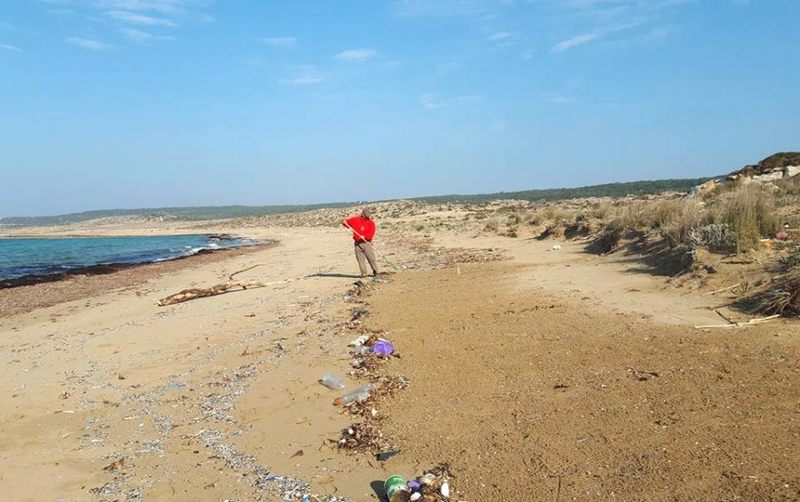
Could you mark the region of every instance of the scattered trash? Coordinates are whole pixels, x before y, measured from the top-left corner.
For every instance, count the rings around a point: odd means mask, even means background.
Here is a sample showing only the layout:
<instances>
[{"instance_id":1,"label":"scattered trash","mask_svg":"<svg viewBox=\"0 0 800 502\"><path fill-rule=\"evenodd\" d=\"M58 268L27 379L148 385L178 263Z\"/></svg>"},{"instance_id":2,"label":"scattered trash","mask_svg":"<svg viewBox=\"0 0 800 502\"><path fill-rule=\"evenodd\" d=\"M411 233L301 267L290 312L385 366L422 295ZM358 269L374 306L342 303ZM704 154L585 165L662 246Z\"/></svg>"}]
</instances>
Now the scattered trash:
<instances>
[{"instance_id":1,"label":"scattered trash","mask_svg":"<svg viewBox=\"0 0 800 502\"><path fill-rule=\"evenodd\" d=\"M551 247L550 250L553 251L561 250L561 246L557 244Z\"/></svg>"},{"instance_id":2,"label":"scattered trash","mask_svg":"<svg viewBox=\"0 0 800 502\"><path fill-rule=\"evenodd\" d=\"M350 342L349 346L356 347L358 347L366 345L371 336L370 334L363 334L358 337L352 341Z\"/></svg>"},{"instance_id":3,"label":"scattered trash","mask_svg":"<svg viewBox=\"0 0 800 502\"><path fill-rule=\"evenodd\" d=\"M437 502L450 500L451 493L449 465L443 463L431 470L426 472L421 476L405 481L401 475L394 475L387 479L384 485L386 496L390 502L423 500L425 502ZM399 483L403 481L403 486Z\"/></svg>"},{"instance_id":4,"label":"scattered trash","mask_svg":"<svg viewBox=\"0 0 800 502\"><path fill-rule=\"evenodd\" d=\"M360 324L360 320L365 317L369 315L369 310L362 308L358 307L353 309L349 323L352 324Z\"/></svg>"},{"instance_id":5,"label":"scattered trash","mask_svg":"<svg viewBox=\"0 0 800 502\"><path fill-rule=\"evenodd\" d=\"M372 352L373 352L381 356L389 356L394 352L394 348L391 342L385 339L380 338L372 346Z\"/></svg>"},{"instance_id":6,"label":"scattered trash","mask_svg":"<svg viewBox=\"0 0 800 502\"><path fill-rule=\"evenodd\" d=\"M345 406L354 403L359 403L367 400L375 389L375 386L371 384L366 384L345 393L334 401L334 405L341 406Z\"/></svg>"},{"instance_id":7,"label":"scattered trash","mask_svg":"<svg viewBox=\"0 0 800 502\"><path fill-rule=\"evenodd\" d=\"M59 395L59 397L60 399L65 400L69 398L70 396L69 392L65 391Z\"/></svg>"},{"instance_id":8,"label":"scattered trash","mask_svg":"<svg viewBox=\"0 0 800 502\"><path fill-rule=\"evenodd\" d=\"M789 239L789 235L786 231L783 230L779 231L775 234L775 239L777 240L784 241Z\"/></svg>"},{"instance_id":9,"label":"scattered trash","mask_svg":"<svg viewBox=\"0 0 800 502\"><path fill-rule=\"evenodd\" d=\"M400 475L393 475L386 480L384 484L384 491L389 501L390 502L397 502L410 500L410 496L411 492L407 485L407 481Z\"/></svg>"},{"instance_id":10,"label":"scattered trash","mask_svg":"<svg viewBox=\"0 0 800 502\"><path fill-rule=\"evenodd\" d=\"M385 461L394 456L395 456L400 453L400 450L391 450L387 451L376 454L376 460L381 461Z\"/></svg>"},{"instance_id":11,"label":"scattered trash","mask_svg":"<svg viewBox=\"0 0 800 502\"><path fill-rule=\"evenodd\" d=\"M344 382L342 378L338 376L330 374L327 374L317 381L321 384L331 390L340 390L345 388Z\"/></svg>"},{"instance_id":12,"label":"scattered trash","mask_svg":"<svg viewBox=\"0 0 800 502\"><path fill-rule=\"evenodd\" d=\"M125 460L124 458L121 458L114 461L110 464L104 467L103 470L108 471L114 471L119 469L124 466Z\"/></svg>"},{"instance_id":13,"label":"scattered trash","mask_svg":"<svg viewBox=\"0 0 800 502\"><path fill-rule=\"evenodd\" d=\"M352 425L348 428L341 431L341 437L337 442L337 447L340 449L363 452L371 452L377 456L382 452L388 453L394 450L394 446L387 441L383 434L377 426L368 422L360 422Z\"/></svg>"}]
</instances>

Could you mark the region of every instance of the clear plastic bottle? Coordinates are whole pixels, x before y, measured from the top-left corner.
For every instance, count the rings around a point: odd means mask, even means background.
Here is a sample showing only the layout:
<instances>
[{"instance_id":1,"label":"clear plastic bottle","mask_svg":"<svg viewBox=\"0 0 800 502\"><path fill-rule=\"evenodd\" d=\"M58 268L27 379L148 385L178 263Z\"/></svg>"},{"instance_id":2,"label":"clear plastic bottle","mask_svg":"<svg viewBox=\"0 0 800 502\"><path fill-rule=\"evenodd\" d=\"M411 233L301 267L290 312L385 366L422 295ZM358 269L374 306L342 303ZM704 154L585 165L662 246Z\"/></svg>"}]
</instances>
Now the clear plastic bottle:
<instances>
[{"instance_id":1,"label":"clear plastic bottle","mask_svg":"<svg viewBox=\"0 0 800 502\"><path fill-rule=\"evenodd\" d=\"M370 384L365 384L342 395L334 401L334 405L347 405L354 402L362 402L369 398L374 389L374 385Z\"/></svg>"},{"instance_id":2,"label":"clear plastic bottle","mask_svg":"<svg viewBox=\"0 0 800 502\"><path fill-rule=\"evenodd\" d=\"M346 388L342 378L338 376L330 374L325 374L319 381L319 383L331 390L340 390Z\"/></svg>"}]
</instances>

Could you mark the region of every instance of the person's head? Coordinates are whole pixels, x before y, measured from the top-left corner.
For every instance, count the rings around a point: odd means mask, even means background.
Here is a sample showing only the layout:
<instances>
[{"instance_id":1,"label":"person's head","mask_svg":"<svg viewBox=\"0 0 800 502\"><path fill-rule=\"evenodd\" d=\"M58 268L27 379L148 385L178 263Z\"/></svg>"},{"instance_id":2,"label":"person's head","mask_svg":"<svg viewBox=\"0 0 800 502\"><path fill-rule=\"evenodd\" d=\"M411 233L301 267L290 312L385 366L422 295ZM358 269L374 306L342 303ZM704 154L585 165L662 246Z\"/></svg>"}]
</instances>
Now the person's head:
<instances>
[{"instance_id":1,"label":"person's head","mask_svg":"<svg viewBox=\"0 0 800 502\"><path fill-rule=\"evenodd\" d=\"M361 216L365 218L366 219L371 219L371 210L367 207L366 207L362 209Z\"/></svg>"}]
</instances>

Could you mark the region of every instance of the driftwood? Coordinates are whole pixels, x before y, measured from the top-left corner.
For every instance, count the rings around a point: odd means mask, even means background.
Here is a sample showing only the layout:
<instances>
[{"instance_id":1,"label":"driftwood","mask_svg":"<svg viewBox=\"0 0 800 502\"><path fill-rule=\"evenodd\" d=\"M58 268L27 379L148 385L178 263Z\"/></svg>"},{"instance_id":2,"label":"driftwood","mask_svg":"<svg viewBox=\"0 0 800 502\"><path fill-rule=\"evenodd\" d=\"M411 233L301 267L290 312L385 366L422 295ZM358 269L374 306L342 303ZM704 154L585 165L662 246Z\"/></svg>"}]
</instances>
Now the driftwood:
<instances>
[{"instance_id":1,"label":"driftwood","mask_svg":"<svg viewBox=\"0 0 800 502\"><path fill-rule=\"evenodd\" d=\"M174 294L159 300L158 305L163 306L171 305L195 299L218 295L228 292L259 288L286 284L300 280L304 276L264 283L256 281L235 281L234 277L239 274L254 269L262 264L258 264L235 272L229 275L229 280L224 283L218 284L209 288L194 288L186 289Z\"/></svg>"},{"instance_id":2,"label":"driftwood","mask_svg":"<svg viewBox=\"0 0 800 502\"><path fill-rule=\"evenodd\" d=\"M781 317L780 315L773 315L768 317L760 318L755 318L750 320L746 322L735 322L727 324L713 325L708 325L694 326L694 328L699 329L724 328L731 328L742 327L761 324L771 321L775 320Z\"/></svg>"},{"instance_id":3,"label":"driftwood","mask_svg":"<svg viewBox=\"0 0 800 502\"><path fill-rule=\"evenodd\" d=\"M239 274L253 269L262 265L262 263L231 273L227 282L215 285L209 288L192 288L186 289L162 299L158 303L159 306L165 306L180 303L194 299L218 295L228 292L235 288L242 288L239 290L245 290L267 286L261 282L251 281L235 281L234 277Z\"/></svg>"},{"instance_id":4,"label":"driftwood","mask_svg":"<svg viewBox=\"0 0 800 502\"><path fill-rule=\"evenodd\" d=\"M212 296L222 294L228 292L234 288L240 288L244 290L267 286L262 283L254 281L228 281L228 282L216 285L209 288L194 288L186 289L162 299L158 303L159 306L164 306L176 304L194 299Z\"/></svg>"}]
</instances>

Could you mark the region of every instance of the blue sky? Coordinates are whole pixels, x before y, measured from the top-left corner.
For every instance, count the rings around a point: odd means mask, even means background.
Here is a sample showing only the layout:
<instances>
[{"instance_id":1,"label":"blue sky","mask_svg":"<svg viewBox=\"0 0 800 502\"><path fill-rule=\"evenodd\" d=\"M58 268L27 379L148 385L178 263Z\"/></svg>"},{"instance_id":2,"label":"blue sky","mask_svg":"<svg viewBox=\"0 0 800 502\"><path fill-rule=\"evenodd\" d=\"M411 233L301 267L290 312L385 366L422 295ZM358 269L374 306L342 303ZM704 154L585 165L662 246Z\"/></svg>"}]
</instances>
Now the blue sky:
<instances>
[{"instance_id":1,"label":"blue sky","mask_svg":"<svg viewBox=\"0 0 800 502\"><path fill-rule=\"evenodd\" d=\"M306 203L585 185L613 181L709 175L728 171L774 152L800 148L800 67L798 63L800 2L760 0L349 0L345 1L189 0L5 0L0 7L0 216L50 214L90 209L191 205Z\"/></svg>"}]
</instances>

